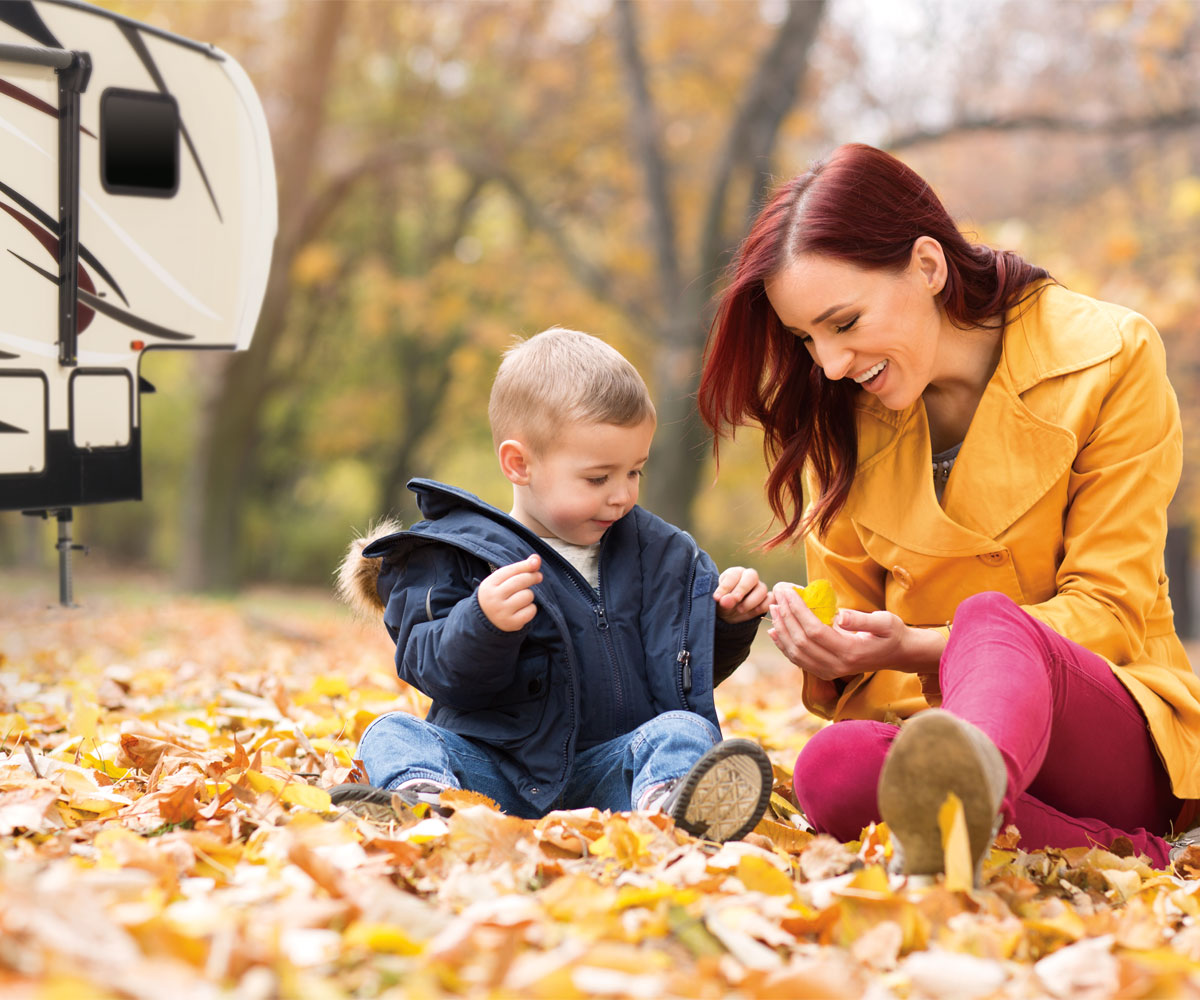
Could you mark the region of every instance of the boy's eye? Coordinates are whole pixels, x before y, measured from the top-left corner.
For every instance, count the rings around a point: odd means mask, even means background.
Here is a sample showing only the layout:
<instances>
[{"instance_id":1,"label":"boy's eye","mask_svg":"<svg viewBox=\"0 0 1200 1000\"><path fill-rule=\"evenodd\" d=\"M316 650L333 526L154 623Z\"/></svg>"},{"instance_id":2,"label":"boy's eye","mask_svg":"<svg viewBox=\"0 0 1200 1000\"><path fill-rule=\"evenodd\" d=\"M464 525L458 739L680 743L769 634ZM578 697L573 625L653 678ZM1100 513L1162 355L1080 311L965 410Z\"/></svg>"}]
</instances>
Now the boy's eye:
<instances>
[{"instance_id":1,"label":"boy's eye","mask_svg":"<svg viewBox=\"0 0 1200 1000\"><path fill-rule=\"evenodd\" d=\"M839 334L844 333L851 329L856 323L859 318L860 317L856 315L846 323L842 325L835 325L834 330Z\"/></svg>"},{"instance_id":2,"label":"boy's eye","mask_svg":"<svg viewBox=\"0 0 1200 1000\"><path fill-rule=\"evenodd\" d=\"M595 477L587 477L585 481L594 486L599 486L604 484L607 480L607 475L603 476Z\"/></svg>"},{"instance_id":3,"label":"boy's eye","mask_svg":"<svg viewBox=\"0 0 1200 1000\"><path fill-rule=\"evenodd\" d=\"M645 470L640 468L630 471L630 478L637 479L642 478L645 474Z\"/></svg>"}]
</instances>

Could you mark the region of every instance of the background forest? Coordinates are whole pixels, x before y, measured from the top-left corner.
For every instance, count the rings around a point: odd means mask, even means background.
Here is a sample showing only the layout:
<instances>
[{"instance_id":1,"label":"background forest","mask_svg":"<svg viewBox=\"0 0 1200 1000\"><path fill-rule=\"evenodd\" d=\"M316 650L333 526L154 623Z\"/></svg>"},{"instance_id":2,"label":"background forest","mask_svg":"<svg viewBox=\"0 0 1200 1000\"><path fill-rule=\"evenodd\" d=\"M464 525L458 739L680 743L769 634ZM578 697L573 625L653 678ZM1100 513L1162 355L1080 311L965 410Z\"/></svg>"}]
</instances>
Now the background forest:
<instances>
[{"instance_id":1,"label":"background forest","mask_svg":"<svg viewBox=\"0 0 1200 1000\"><path fill-rule=\"evenodd\" d=\"M690 400L721 270L765 190L843 141L867 141L895 152L931 180L952 213L984 242L1019 250L1073 288L1141 310L1161 329L1185 418L1186 466L1171 516L1183 539L1200 502L1200 5L1191 0L801 0L616 0L509 0L503 3L256 0L104 0L102 5L229 51L254 80L270 118L279 184L280 228L267 296L252 350L239 355L150 352L141 372L159 391L143 398L144 502L78 510L75 533L97 560L169 572L181 588L230 591L250 581L326 583L349 538L388 511L414 518L404 482L415 474L451 480L507 507L486 424L486 397L498 355L512 339L556 324L588 330L618 345L645 373L659 406L660 426L642 502L693 531L719 562L752 561L770 578L804 578L798 551L753 554L753 541L768 525L760 441L748 433L723 450L719 479ZM18 514L0 514L0 565L54 568L53 526Z\"/></svg>"}]
</instances>

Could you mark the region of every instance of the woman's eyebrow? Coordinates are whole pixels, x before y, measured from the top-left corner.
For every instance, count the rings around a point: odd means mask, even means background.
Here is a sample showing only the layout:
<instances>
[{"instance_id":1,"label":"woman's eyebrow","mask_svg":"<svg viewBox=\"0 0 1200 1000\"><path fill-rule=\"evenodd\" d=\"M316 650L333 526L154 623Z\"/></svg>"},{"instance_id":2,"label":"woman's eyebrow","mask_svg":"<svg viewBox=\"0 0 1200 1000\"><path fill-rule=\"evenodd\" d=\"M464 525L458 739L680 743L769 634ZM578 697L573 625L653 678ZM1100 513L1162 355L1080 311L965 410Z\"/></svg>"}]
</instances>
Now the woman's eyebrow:
<instances>
[{"instance_id":1,"label":"woman's eyebrow","mask_svg":"<svg viewBox=\"0 0 1200 1000\"><path fill-rule=\"evenodd\" d=\"M838 311L847 307L851 303L842 303L830 307L823 312L812 321L814 325L818 325L825 320Z\"/></svg>"}]
</instances>

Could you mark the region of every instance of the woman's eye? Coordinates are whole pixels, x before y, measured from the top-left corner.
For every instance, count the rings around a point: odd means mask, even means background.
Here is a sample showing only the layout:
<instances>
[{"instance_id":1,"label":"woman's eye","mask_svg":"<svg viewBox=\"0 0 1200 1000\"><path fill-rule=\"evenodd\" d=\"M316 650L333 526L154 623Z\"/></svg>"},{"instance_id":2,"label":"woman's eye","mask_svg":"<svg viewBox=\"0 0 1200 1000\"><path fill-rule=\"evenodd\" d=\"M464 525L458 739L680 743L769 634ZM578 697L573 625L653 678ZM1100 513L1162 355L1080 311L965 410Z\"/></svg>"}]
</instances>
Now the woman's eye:
<instances>
[{"instance_id":1,"label":"woman's eye","mask_svg":"<svg viewBox=\"0 0 1200 1000\"><path fill-rule=\"evenodd\" d=\"M859 317L855 316L846 323L842 325L835 325L835 331L839 334L844 333L851 329L858 321Z\"/></svg>"}]
</instances>

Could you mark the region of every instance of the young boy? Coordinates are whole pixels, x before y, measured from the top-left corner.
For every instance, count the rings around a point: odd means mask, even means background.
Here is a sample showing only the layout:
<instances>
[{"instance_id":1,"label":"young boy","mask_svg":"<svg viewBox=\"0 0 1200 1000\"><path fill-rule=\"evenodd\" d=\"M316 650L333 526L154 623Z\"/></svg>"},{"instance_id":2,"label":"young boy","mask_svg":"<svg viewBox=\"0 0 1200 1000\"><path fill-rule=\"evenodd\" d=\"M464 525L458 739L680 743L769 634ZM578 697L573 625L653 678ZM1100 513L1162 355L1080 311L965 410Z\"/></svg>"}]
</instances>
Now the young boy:
<instances>
[{"instance_id":1,"label":"young boy","mask_svg":"<svg viewBox=\"0 0 1200 1000\"><path fill-rule=\"evenodd\" d=\"M353 602L380 611L395 645L398 675L433 699L426 721L398 711L378 718L365 731L358 750L371 785L345 784L331 791L339 804L436 801L441 789L460 786L487 795L509 813L533 819L559 808L662 809L689 833L718 841L741 838L756 826L769 800L773 775L764 751L750 740L721 740L712 689L744 660L770 599L755 570L735 567L721 573L689 535L635 505L656 424L655 411L640 375L616 350L588 334L554 328L508 350L493 384L488 413L500 466L514 489L510 515L457 488L418 478L409 484L426 519L401 532L393 524L354 544L340 571L339 590Z\"/></svg>"}]
</instances>

